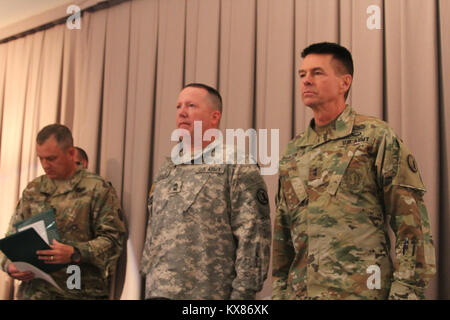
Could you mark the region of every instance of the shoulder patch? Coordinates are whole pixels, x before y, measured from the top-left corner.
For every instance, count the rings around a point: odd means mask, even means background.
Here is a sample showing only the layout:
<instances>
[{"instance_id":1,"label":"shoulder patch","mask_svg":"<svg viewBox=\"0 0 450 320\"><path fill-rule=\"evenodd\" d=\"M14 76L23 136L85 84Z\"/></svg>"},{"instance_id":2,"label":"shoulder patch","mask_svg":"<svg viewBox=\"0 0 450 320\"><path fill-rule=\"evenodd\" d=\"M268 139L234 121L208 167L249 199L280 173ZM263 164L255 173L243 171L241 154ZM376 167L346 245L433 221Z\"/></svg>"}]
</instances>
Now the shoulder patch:
<instances>
[{"instance_id":1,"label":"shoulder patch","mask_svg":"<svg viewBox=\"0 0 450 320\"><path fill-rule=\"evenodd\" d=\"M426 193L426 190L421 177L419 171L418 165L414 157L409 150L403 143L399 141L400 152L399 156L399 160L398 164L397 173L393 178L392 185L399 185L411 188L420 190Z\"/></svg>"}]
</instances>

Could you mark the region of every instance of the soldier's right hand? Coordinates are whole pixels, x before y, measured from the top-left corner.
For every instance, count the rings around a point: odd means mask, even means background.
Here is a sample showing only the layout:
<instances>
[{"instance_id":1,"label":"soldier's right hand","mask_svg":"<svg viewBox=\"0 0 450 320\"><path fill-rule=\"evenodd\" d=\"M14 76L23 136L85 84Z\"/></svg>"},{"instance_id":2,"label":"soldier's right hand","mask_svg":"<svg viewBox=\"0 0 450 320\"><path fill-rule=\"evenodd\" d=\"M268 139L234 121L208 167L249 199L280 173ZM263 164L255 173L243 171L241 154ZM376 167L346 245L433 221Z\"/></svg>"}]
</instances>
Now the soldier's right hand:
<instances>
[{"instance_id":1,"label":"soldier's right hand","mask_svg":"<svg viewBox=\"0 0 450 320\"><path fill-rule=\"evenodd\" d=\"M34 274L30 271L21 272L17 269L13 263L10 263L7 268L8 274L14 279L26 282L30 281L34 279Z\"/></svg>"}]
</instances>

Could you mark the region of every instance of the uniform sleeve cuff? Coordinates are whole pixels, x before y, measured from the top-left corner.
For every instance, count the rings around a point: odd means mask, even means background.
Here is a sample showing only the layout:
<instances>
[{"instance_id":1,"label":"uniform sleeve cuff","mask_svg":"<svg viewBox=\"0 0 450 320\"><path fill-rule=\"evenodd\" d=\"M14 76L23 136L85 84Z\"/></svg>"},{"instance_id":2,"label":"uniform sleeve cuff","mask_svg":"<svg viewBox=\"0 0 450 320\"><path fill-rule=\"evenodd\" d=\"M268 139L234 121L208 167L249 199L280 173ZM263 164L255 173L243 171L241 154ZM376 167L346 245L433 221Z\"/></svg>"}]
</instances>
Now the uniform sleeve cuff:
<instances>
[{"instance_id":1,"label":"uniform sleeve cuff","mask_svg":"<svg viewBox=\"0 0 450 320\"><path fill-rule=\"evenodd\" d=\"M425 292L424 288L417 287L409 285L399 281L394 281L391 286L389 297L388 299L391 300L424 300L425 298Z\"/></svg>"},{"instance_id":2,"label":"uniform sleeve cuff","mask_svg":"<svg viewBox=\"0 0 450 320\"><path fill-rule=\"evenodd\" d=\"M231 300L254 300L255 298L256 292L255 292L251 290L241 291L237 290L233 290L230 297Z\"/></svg>"},{"instance_id":3,"label":"uniform sleeve cuff","mask_svg":"<svg viewBox=\"0 0 450 320\"><path fill-rule=\"evenodd\" d=\"M88 242L83 242L85 243L74 243L74 245L73 246L77 248L79 250L81 257L80 263L91 263L92 261L92 256L90 246Z\"/></svg>"}]
</instances>

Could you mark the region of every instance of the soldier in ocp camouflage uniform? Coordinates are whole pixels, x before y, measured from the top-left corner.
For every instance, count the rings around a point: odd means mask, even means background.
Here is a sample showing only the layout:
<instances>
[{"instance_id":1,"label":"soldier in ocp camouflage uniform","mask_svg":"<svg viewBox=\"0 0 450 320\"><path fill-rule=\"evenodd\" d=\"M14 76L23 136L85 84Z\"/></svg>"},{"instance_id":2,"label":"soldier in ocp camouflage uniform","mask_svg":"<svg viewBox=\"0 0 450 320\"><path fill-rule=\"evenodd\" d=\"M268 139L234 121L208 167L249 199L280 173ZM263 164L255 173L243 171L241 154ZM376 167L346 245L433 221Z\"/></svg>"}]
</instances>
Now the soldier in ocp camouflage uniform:
<instances>
[{"instance_id":1,"label":"soldier in ocp camouflage uniform","mask_svg":"<svg viewBox=\"0 0 450 320\"><path fill-rule=\"evenodd\" d=\"M423 299L426 285L435 272L435 256L429 221L423 198L425 190L414 157L389 126L380 120L358 114L344 102L352 81L353 67L350 52L336 44L323 43L309 46L301 55L304 59L300 70L302 99L305 105L312 108L314 117L306 131L290 142L279 164L279 185L273 247L273 299ZM385 223L388 217L396 238L394 264L390 258L390 243Z\"/></svg>"},{"instance_id":2,"label":"soldier in ocp camouflage uniform","mask_svg":"<svg viewBox=\"0 0 450 320\"><path fill-rule=\"evenodd\" d=\"M87 169L88 167L88 158L87 154L83 148L75 146L76 153L75 156L75 163L78 165L82 165L83 168Z\"/></svg>"},{"instance_id":3,"label":"soldier in ocp camouflage uniform","mask_svg":"<svg viewBox=\"0 0 450 320\"><path fill-rule=\"evenodd\" d=\"M38 137L38 154L46 174L35 179L25 188L10 223L8 234L15 233L15 224L38 213L53 209L61 241L50 250L39 253L41 259L54 264L77 264L80 268L81 289L68 289L67 280L69 276L64 268L50 274L62 291L42 280L33 278L32 274L18 272L5 256L1 254L0 263L2 269L16 279L23 280L19 288L18 298L23 299L107 299L109 295L111 277L115 270L116 262L122 251L125 232L120 203L112 186L99 176L75 165L74 156L75 151L71 143L72 137L69 129L61 125L51 125L42 129Z\"/></svg>"},{"instance_id":4,"label":"soldier in ocp camouflage uniform","mask_svg":"<svg viewBox=\"0 0 450 320\"><path fill-rule=\"evenodd\" d=\"M255 164L204 164L203 157L219 151L223 155L227 154L225 147L216 141L207 146L203 143L203 150L189 159L188 163L175 164L169 157L159 170L154 182L148 203L149 217L145 244L141 265L141 272L146 278L145 298L149 299L156 298L181 299L254 299L256 292L260 291L267 274L269 261L271 236L270 225L270 212L265 184ZM212 127L217 128L220 117L220 94L206 85L192 84L185 87L180 94L177 107L177 127L187 129L193 138L193 120L202 120L204 131ZM198 159L202 164L196 164Z\"/></svg>"}]
</instances>

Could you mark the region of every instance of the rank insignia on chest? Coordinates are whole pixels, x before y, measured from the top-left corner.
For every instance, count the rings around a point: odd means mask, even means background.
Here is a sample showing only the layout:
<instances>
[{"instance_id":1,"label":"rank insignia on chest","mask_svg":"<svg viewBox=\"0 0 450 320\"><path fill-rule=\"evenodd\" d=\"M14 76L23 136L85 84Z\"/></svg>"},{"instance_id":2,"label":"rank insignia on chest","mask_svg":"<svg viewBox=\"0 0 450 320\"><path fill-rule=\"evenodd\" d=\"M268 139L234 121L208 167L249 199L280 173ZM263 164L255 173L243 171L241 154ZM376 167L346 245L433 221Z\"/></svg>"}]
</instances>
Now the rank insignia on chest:
<instances>
[{"instance_id":1,"label":"rank insignia on chest","mask_svg":"<svg viewBox=\"0 0 450 320\"><path fill-rule=\"evenodd\" d=\"M175 182L177 183L173 183L170 187L169 192L172 193L178 193L180 192L182 187L182 183L180 182Z\"/></svg>"}]
</instances>

